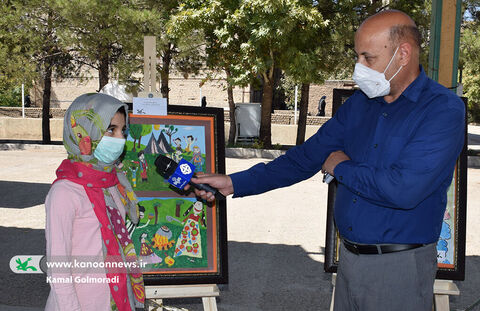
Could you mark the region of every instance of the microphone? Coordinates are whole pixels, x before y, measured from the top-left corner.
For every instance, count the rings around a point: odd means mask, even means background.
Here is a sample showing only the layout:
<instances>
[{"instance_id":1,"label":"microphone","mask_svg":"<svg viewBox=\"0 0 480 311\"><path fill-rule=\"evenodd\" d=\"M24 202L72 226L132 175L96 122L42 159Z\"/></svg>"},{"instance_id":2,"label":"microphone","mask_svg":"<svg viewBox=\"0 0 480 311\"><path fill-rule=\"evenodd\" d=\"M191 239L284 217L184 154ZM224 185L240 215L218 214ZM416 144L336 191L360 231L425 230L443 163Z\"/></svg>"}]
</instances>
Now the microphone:
<instances>
[{"instance_id":1,"label":"microphone","mask_svg":"<svg viewBox=\"0 0 480 311\"><path fill-rule=\"evenodd\" d=\"M177 188L182 189L184 188L186 184L190 184L192 186L197 189L202 190L213 193L218 199L225 199L225 196L217 189L207 184L196 184L189 180L193 177L196 177L194 173L196 167L191 163L183 159L178 163L171 159L163 155L159 155L155 161L155 165L158 171L164 178L168 179L169 183Z\"/></svg>"}]
</instances>

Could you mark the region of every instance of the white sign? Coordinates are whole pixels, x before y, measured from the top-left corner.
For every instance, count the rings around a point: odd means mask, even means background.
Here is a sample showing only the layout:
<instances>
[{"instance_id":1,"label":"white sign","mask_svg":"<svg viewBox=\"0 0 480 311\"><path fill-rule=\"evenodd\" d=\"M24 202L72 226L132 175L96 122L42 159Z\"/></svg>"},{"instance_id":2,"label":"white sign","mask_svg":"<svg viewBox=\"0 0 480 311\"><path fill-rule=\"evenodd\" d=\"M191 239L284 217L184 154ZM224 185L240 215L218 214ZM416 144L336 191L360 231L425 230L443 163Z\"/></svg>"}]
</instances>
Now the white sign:
<instances>
[{"instance_id":1,"label":"white sign","mask_svg":"<svg viewBox=\"0 0 480 311\"><path fill-rule=\"evenodd\" d=\"M167 115L167 98L151 97L133 97L133 114L138 115Z\"/></svg>"}]
</instances>

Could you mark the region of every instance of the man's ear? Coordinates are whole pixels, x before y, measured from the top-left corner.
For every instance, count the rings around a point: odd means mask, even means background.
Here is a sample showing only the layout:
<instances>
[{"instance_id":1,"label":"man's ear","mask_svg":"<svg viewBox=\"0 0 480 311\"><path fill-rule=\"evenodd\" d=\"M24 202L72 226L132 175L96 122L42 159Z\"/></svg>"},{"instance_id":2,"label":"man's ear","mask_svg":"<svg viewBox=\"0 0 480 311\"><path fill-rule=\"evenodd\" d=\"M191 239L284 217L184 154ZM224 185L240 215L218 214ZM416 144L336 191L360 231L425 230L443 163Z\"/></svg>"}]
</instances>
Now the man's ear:
<instances>
[{"instance_id":1,"label":"man's ear","mask_svg":"<svg viewBox=\"0 0 480 311\"><path fill-rule=\"evenodd\" d=\"M405 43L400 44L398 53L400 56L400 66L401 64L404 68L409 63L412 57L413 49L412 45L408 42L403 42Z\"/></svg>"}]
</instances>

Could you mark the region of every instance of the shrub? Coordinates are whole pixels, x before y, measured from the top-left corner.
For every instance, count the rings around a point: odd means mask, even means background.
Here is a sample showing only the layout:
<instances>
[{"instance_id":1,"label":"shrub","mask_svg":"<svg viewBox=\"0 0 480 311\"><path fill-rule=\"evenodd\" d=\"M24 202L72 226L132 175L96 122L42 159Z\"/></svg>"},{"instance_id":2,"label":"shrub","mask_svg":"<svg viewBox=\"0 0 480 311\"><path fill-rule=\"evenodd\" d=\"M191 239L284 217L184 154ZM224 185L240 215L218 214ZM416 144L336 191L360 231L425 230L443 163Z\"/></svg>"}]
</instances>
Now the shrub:
<instances>
[{"instance_id":1,"label":"shrub","mask_svg":"<svg viewBox=\"0 0 480 311\"><path fill-rule=\"evenodd\" d=\"M0 90L0 106L15 107L21 107L22 103L21 94L21 88L17 87L12 89Z\"/></svg>"}]
</instances>

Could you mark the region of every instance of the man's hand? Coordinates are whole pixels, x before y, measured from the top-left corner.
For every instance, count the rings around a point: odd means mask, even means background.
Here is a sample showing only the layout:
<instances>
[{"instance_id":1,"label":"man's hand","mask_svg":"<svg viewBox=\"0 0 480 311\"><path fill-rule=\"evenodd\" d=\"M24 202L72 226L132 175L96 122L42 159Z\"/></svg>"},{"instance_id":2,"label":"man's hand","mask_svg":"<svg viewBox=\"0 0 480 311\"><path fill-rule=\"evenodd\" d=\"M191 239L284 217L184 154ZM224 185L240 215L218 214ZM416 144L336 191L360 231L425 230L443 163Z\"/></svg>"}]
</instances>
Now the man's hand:
<instances>
[{"instance_id":1,"label":"man's hand","mask_svg":"<svg viewBox=\"0 0 480 311\"><path fill-rule=\"evenodd\" d=\"M340 163L344 161L350 160L350 158L342 151L335 151L330 154L324 163L322 167L322 171L325 172L329 173L330 175L334 176L334 170L336 166Z\"/></svg>"},{"instance_id":2,"label":"man's hand","mask_svg":"<svg viewBox=\"0 0 480 311\"><path fill-rule=\"evenodd\" d=\"M233 184L231 179L228 175L214 174L196 174L198 175L190 180L193 182L199 184L207 184L217 189L226 197L229 195L234 193ZM196 195L209 202L215 201L215 196L211 192L207 192L203 190L194 189ZM190 185L186 184L188 185L183 189L188 190L190 187Z\"/></svg>"}]
</instances>

